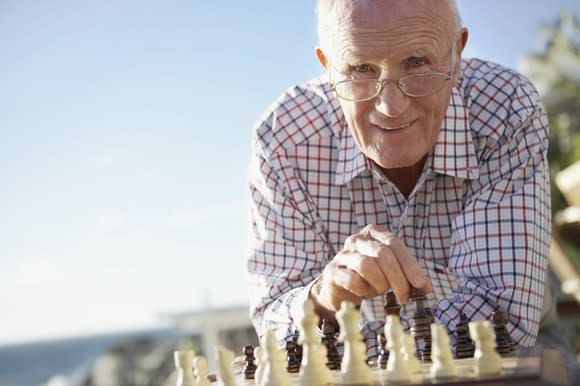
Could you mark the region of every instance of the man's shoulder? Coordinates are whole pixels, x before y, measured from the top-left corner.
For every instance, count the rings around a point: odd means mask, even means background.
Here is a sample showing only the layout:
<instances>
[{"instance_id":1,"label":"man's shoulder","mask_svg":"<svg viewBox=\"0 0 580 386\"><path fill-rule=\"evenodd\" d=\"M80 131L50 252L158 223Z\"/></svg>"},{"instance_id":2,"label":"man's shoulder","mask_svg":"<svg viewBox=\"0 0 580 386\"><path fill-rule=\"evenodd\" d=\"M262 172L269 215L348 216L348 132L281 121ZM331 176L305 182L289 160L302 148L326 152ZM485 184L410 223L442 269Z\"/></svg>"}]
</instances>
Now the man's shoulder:
<instances>
[{"instance_id":1,"label":"man's shoulder","mask_svg":"<svg viewBox=\"0 0 580 386\"><path fill-rule=\"evenodd\" d=\"M331 121L331 115L334 110L332 102L333 96L328 84L321 76L308 81L289 87L265 110L256 123L253 129L254 140L262 143L263 147L268 147L271 151L275 151L279 148L300 143L314 136L332 136Z\"/></svg>"},{"instance_id":2,"label":"man's shoulder","mask_svg":"<svg viewBox=\"0 0 580 386\"><path fill-rule=\"evenodd\" d=\"M500 136L509 134L520 123L530 116L544 110L538 92L532 84L525 76L513 69L492 62L479 59L467 59L462 61L462 83L464 102L469 111L470 125L472 130L482 135Z\"/></svg>"},{"instance_id":3,"label":"man's shoulder","mask_svg":"<svg viewBox=\"0 0 580 386\"><path fill-rule=\"evenodd\" d=\"M463 86L467 92L476 93L488 88L496 88L507 95L521 85L530 83L526 77L517 71L508 67L490 61L474 58L462 59L462 70Z\"/></svg>"}]
</instances>

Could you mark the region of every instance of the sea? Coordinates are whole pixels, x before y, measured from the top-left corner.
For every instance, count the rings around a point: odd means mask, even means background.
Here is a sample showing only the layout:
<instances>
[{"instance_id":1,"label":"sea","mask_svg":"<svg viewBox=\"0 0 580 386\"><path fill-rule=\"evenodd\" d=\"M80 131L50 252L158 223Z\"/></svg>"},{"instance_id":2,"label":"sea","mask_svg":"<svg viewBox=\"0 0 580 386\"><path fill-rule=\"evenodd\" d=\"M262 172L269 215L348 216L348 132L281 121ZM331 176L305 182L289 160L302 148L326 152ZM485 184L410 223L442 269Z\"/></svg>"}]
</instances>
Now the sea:
<instances>
[{"instance_id":1,"label":"sea","mask_svg":"<svg viewBox=\"0 0 580 386\"><path fill-rule=\"evenodd\" d=\"M86 379L95 360L101 355L119 343L136 338L164 339L179 336L173 329L167 328L112 333L24 343L0 346L0 386L80 386Z\"/></svg>"}]
</instances>

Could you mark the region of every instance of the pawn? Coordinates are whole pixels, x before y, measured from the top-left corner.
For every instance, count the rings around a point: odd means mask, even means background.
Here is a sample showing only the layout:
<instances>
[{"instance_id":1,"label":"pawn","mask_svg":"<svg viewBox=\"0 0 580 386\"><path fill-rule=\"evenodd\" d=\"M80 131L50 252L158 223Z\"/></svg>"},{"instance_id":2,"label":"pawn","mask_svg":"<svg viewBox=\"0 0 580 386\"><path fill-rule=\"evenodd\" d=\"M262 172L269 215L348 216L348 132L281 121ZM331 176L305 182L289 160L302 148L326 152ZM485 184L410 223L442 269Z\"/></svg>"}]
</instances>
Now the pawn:
<instances>
[{"instance_id":1,"label":"pawn","mask_svg":"<svg viewBox=\"0 0 580 386\"><path fill-rule=\"evenodd\" d=\"M470 333L475 342L476 348L474 358L475 358L474 371L476 375L483 376L500 374L502 372L501 357L495 350L495 339L494 332L488 320L481 320L483 321L470 322L469 327Z\"/></svg>"},{"instance_id":2,"label":"pawn","mask_svg":"<svg viewBox=\"0 0 580 386\"><path fill-rule=\"evenodd\" d=\"M506 312L498 311L494 311L492 314L493 325L496 337L496 351L501 354L506 354L514 350L514 343L512 339L507 330L506 324L508 317Z\"/></svg>"},{"instance_id":3,"label":"pawn","mask_svg":"<svg viewBox=\"0 0 580 386\"><path fill-rule=\"evenodd\" d=\"M335 327L326 319L323 319L322 326L322 331L323 337L321 338L321 342L327 349L327 365L330 370L336 370L340 369L341 362L341 358L339 353L336 347L336 339L335 335L336 331Z\"/></svg>"},{"instance_id":4,"label":"pawn","mask_svg":"<svg viewBox=\"0 0 580 386\"><path fill-rule=\"evenodd\" d=\"M207 359L202 356L196 356L193 360L194 373L195 379L195 386L211 386L211 382L207 379L208 373L208 366Z\"/></svg>"},{"instance_id":5,"label":"pawn","mask_svg":"<svg viewBox=\"0 0 580 386\"><path fill-rule=\"evenodd\" d=\"M389 351L389 356L387 364L387 381L395 383L403 383L411 381L411 374L402 353L402 344L404 332L398 316L388 314L384 329L387 342L387 347Z\"/></svg>"},{"instance_id":6,"label":"pawn","mask_svg":"<svg viewBox=\"0 0 580 386\"><path fill-rule=\"evenodd\" d=\"M355 308L353 303L349 301L342 301L340 310L336 313L336 317L340 325L340 333L339 340L344 342L344 354L341 365L342 383L346 385L366 385L372 383L372 376L371 371L367 363L366 347L359 329L360 314L358 309Z\"/></svg>"},{"instance_id":7,"label":"pawn","mask_svg":"<svg viewBox=\"0 0 580 386\"><path fill-rule=\"evenodd\" d=\"M256 362L255 379L254 377L255 383L255 384L260 386L262 385L263 375L265 364L265 360L263 351L261 346L256 346L254 349L254 355L256 359L255 364Z\"/></svg>"},{"instance_id":8,"label":"pawn","mask_svg":"<svg viewBox=\"0 0 580 386\"><path fill-rule=\"evenodd\" d=\"M469 332L467 316L462 312L460 314L460 320L456 327L456 333L457 337L455 349L455 357L458 359L465 358L469 358L473 357L475 350L475 345L473 341L470 336Z\"/></svg>"},{"instance_id":9,"label":"pawn","mask_svg":"<svg viewBox=\"0 0 580 386\"><path fill-rule=\"evenodd\" d=\"M425 313L427 317L427 321L429 324L430 325L434 323L435 323L435 319L430 307L425 307Z\"/></svg>"},{"instance_id":10,"label":"pawn","mask_svg":"<svg viewBox=\"0 0 580 386\"><path fill-rule=\"evenodd\" d=\"M420 372L420 363L416 356L415 350L415 343L413 337L408 333L403 333L402 338L401 336L402 341L401 343L403 356L407 363L408 369L411 374Z\"/></svg>"},{"instance_id":11,"label":"pawn","mask_svg":"<svg viewBox=\"0 0 580 386\"><path fill-rule=\"evenodd\" d=\"M331 371L327 366L327 350L325 346L319 342L316 331L320 319L314 310L314 305L311 300L307 300L303 305L303 316L299 323L301 337L299 341L303 346L303 357L298 382L302 386L324 386L332 383L332 376Z\"/></svg>"},{"instance_id":12,"label":"pawn","mask_svg":"<svg viewBox=\"0 0 580 386\"><path fill-rule=\"evenodd\" d=\"M218 360L219 373L223 384L223 386L236 386L235 380L235 376L232 367L232 363L234 360L234 353L222 346L215 347L216 356Z\"/></svg>"},{"instance_id":13,"label":"pawn","mask_svg":"<svg viewBox=\"0 0 580 386\"><path fill-rule=\"evenodd\" d=\"M379 344L380 349L377 361L377 367L384 369L386 369L389 356L389 352L387 348L386 347L386 337L384 333L385 332L378 334L377 340Z\"/></svg>"},{"instance_id":14,"label":"pawn","mask_svg":"<svg viewBox=\"0 0 580 386\"><path fill-rule=\"evenodd\" d=\"M300 364L297 359L296 348L297 344L294 340L290 339L291 340L286 341L286 349L287 355L286 368L287 372L292 373L298 373L300 368Z\"/></svg>"},{"instance_id":15,"label":"pawn","mask_svg":"<svg viewBox=\"0 0 580 386\"><path fill-rule=\"evenodd\" d=\"M291 386L291 382L290 377L285 368L285 361L283 352L278 349L274 330L268 330L266 334L264 343L265 347L264 360L265 367L262 376L261 386Z\"/></svg>"},{"instance_id":16,"label":"pawn","mask_svg":"<svg viewBox=\"0 0 580 386\"><path fill-rule=\"evenodd\" d=\"M256 369L254 353L254 347L251 345L246 345L243 349L243 354L245 357L244 361L245 363L242 371L245 379L254 379Z\"/></svg>"},{"instance_id":17,"label":"pawn","mask_svg":"<svg viewBox=\"0 0 580 386\"><path fill-rule=\"evenodd\" d=\"M457 376L457 371L454 363L448 334L443 325L434 323L431 324L432 346L432 356L431 354L432 363L430 370L431 376L435 379L439 379L452 378Z\"/></svg>"},{"instance_id":18,"label":"pawn","mask_svg":"<svg viewBox=\"0 0 580 386\"><path fill-rule=\"evenodd\" d=\"M390 290L385 293L385 301L384 312L385 320L388 315L394 315L399 316L401 307L398 303L395 295L393 291L391 290Z\"/></svg>"},{"instance_id":19,"label":"pawn","mask_svg":"<svg viewBox=\"0 0 580 386\"><path fill-rule=\"evenodd\" d=\"M190 350L183 351L174 351L174 361L177 372L177 379L176 386L195 386L195 380L193 370L193 359L194 353Z\"/></svg>"},{"instance_id":20,"label":"pawn","mask_svg":"<svg viewBox=\"0 0 580 386\"><path fill-rule=\"evenodd\" d=\"M430 324L431 318L426 312L424 303L427 299L425 292L421 289L415 288L411 288L410 300L415 303L415 311L412 318L410 319L411 325L410 331L415 341L417 356L423 361L430 361L431 349L431 335Z\"/></svg>"},{"instance_id":21,"label":"pawn","mask_svg":"<svg viewBox=\"0 0 580 386\"><path fill-rule=\"evenodd\" d=\"M299 337L300 337L298 328L294 332L293 336L292 334L292 339L296 344L296 358L299 364L300 365L301 365L303 354L303 349L302 345L298 343Z\"/></svg>"}]
</instances>

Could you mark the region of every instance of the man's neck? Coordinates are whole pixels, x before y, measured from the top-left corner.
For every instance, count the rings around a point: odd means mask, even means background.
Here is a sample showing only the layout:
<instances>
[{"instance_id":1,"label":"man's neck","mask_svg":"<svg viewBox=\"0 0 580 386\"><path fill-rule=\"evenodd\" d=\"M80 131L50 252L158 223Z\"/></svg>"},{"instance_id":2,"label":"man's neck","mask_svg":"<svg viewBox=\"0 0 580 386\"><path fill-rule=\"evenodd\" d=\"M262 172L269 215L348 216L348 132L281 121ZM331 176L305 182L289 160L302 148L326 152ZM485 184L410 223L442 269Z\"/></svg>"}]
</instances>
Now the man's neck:
<instances>
[{"instance_id":1,"label":"man's neck","mask_svg":"<svg viewBox=\"0 0 580 386\"><path fill-rule=\"evenodd\" d=\"M422 173L425 162L427 156L424 156L420 161L413 165L399 168L393 168L387 169L379 166L379 168L385 177L389 179L399 190L403 194L405 198L408 198L418 181Z\"/></svg>"}]
</instances>

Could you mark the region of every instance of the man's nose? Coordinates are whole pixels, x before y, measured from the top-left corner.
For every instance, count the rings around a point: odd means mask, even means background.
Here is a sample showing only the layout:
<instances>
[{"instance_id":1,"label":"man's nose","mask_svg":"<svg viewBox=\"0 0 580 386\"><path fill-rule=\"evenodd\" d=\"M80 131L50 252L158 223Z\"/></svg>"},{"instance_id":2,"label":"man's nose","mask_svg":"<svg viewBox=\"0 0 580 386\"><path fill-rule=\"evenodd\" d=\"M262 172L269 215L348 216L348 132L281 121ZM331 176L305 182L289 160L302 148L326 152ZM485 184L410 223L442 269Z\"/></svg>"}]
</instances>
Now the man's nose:
<instances>
[{"instance_id":1,"label":"man's nose","mask_svg":"<svg viewBox=\"0 0 580 386\"><path fill-rule=\"evenodd\" d=\"M389 117L396 117L404 113L409 106L410 102L410 98L402 92L396 81L388 80L389 79L383 81L381 92L377 95L375 104L378 111Z\"/></svg>"}]
</instances>

